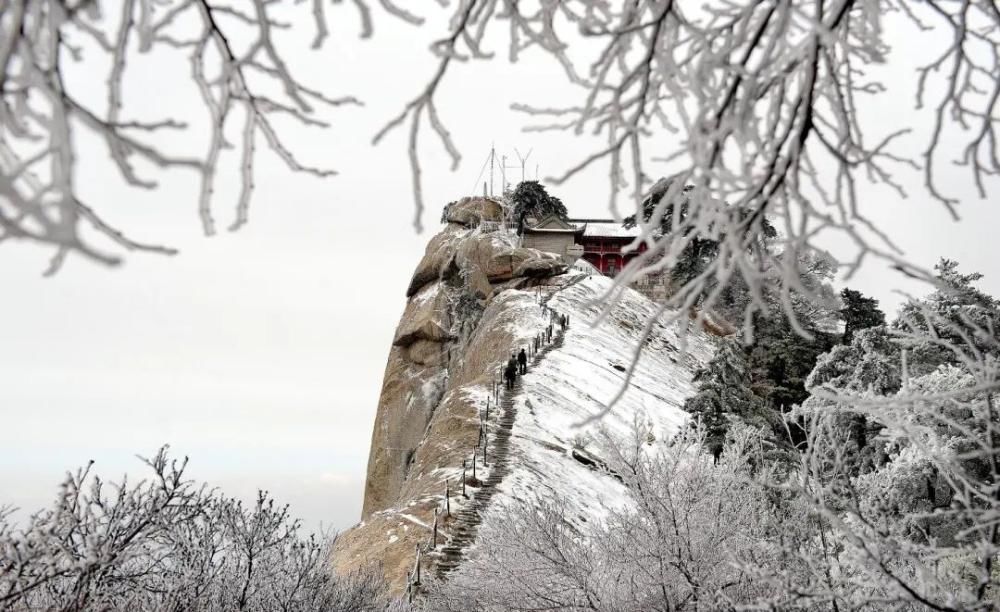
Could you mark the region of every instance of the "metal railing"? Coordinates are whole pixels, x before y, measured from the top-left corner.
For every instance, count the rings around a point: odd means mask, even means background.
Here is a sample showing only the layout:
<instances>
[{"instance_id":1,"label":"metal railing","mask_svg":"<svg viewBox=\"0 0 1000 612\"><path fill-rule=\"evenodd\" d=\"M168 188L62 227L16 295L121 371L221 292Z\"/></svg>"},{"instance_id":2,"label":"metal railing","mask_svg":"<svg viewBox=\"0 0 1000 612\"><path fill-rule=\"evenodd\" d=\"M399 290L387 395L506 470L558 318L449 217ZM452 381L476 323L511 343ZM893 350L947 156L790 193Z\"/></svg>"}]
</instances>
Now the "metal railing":
<instances>
[{"instance_id":1,"label":"metal railing","mask_svg":"<svg viewBox=\"0 0 1000 612\"><path fill-rule=\"evenodd\" d=\"M490 432L489 423L491 405L497 409L493 412L498 415L502 396L500 387L505 387L506 391L513 391L513 386L507 386L504 377L504 366L499 366L496 377L491 380L491 391L484 408L479 411L480 422L476 444L473 448L471 459L463 459L461 475L459 479L462 498L469 499L468 487L479 488L487 482L480 481L477 474L477 467L480 463L485 468L489 467L488 450ZM414 568L407 574L407 599L412 603L421 585L421 562L424 554L435 550L438 546L439 516L446 520L451 517L451 506L450 499L454 494L451 488L451 479L446 479L444 495L438 506L434 508L433 520L429 540L423 547L418 543L415 548ZM556 326L561 326L564 331L569 325L569 315L562 315L543 302L540 287L536 293L536 299L543 312L549 315L548 325L533 337L528 345L522 347L526 354L529 364L533 362L545 347L557 339ZM471 479L469 472L471 467Z\"/></svg>"}]
</instances>

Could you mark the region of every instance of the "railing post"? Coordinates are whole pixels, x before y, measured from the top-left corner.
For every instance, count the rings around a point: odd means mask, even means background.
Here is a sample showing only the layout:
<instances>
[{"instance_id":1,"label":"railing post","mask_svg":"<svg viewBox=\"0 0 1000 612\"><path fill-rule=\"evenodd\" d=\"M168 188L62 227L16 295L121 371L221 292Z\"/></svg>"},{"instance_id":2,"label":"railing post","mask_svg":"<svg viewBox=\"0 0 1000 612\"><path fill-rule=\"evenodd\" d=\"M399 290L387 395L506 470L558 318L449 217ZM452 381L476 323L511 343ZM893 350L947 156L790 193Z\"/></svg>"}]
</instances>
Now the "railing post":
<instances>
[{"instance_id":1,"label":"railing post","mask_svg":"<svg viewBox=\"0 0 1000 612\"><path fill-rule=\"evenodd\" d=\"M445 518L450 517L450 480L446 479L445 505Z\"/></svg>"},{"instance_id":2,"label":"railing post","mask_svg":"<svg viewBox=\"0 0 1000 612\"><path fill-rule=\"evenodd\" d=\"M488 466L487 465L487 459L488 437L488 425L484 425L482 430L483 438L482 452L482 456L484 467Z\"/></svg>"},{"instance_id":3,"label":"railing post","mask_svg":"<svg viewBox=\"0 0 1000 612\"><path fill-rule=\"evenodd\" d=\"M462 490L462 494L463 498L467 498L468 496L466 492L466 480L467 460L463 459L462 473L461 482Z\"/></svg>"},{"instance_id":4,"label":"railing post","mask_svg":"<svg viewBox=\"0 0 1000 612\"><path fill-rule=\"evenodd\" d=\"M478 452L478 447L475 446L472 461L472 476L473 480L477 480L476 473L476 460Z\"/></svg>"},{"instance_id":5,"label":"railing post","mask_svg":"<svg viewBox=\"0 0 1000 612\"><path fill-rule=\"evenodd\" d=\"M434 509L434 514L432 532L432 537L431 548L435 549L437 544L438 522L438 516L439 510L436 506Z\"/></svg>"},{"instance_id":6,"label":"railing post","mask_svg":"<svg viewBox=\"0 0 1000 612\"><path fill-rule=\"evenodd\" d=\"M414 573L415 579L412 584L414 586L418 586L421 584L420 579L420 557L421 553L419 544L415 545L416 552Z\"/></svg>"}]
</instances>

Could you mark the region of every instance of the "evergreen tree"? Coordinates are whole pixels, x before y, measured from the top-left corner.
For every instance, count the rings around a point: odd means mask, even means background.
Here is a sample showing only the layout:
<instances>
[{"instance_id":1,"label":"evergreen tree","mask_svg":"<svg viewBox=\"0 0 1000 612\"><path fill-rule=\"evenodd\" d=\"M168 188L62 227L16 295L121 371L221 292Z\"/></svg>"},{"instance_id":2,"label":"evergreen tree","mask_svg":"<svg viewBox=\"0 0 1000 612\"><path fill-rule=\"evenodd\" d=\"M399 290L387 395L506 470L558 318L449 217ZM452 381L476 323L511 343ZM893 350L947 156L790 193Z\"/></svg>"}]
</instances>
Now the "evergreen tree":
<instances>
[{"instance_id":1,"label":"evergreen tree","mask_svg":"<svg viewBox=\"0 0 1000 612\"><path fill-rule=\"evenodd\" d=\"M876 299L864 296L861 292L847 288L844 288L840 295L843 303L843 307L840 312L845 322L845 327L842 340L842 344L851 344L854 333L859 330L884 325L886 321L884 312L878 308L878 303Z\"/></svg>"},{"instance_id":2,"label":"evergreen tree","mask_svg":"<svg viewBox=\"0 0 1000 612\"><path fill-rule=\"evenodd\" d=\"M558 197L551 196L538 181L523 181L510 193L510 199L513 205L513 217L517 220L519 231L523 226L526 217L532 216L540 219L551 214L555 214L562 219L568 218L568 212L565 206Z\"/></svg>"},{"instance_id":3,"label":"evergreen tree","mask_svg":"<svg viewBox=\"0 0 1000 612\"><path fill-rule=\"evenodd\" d=\"M797 263L800 285L809 295L802 295L795 289L791 290L791 306L799 325L810 334L811 338L804 337L795 330L785 315L778 283L763 287L763 296L768 305L769 314L758 313L755 319L754 343L750 351L751 374L754 390L773 410L786 411L804 401L809 395L805 387L805 381L819 356L833 347L839 339L837 324L840 318L835 293L831 283L836 264L830 256L819 253L801 257Z\"/></svg>"},{"instance_id":4,"label":"evergreen tree","mask_svg":"<svg viewBox=\"0 0 1000 612\"><path fill-rule=\"evenodd\" d=\"M936 369L939 365L948 364L957 365L960 361L958 355L946 346L958 347L987 354L996 354L996 337L1000 332L1000 301L982 291L973 284L983 277L978 273L961 274L958 270L958 262L943 257L935 267L940 286L925 298L905 303L893 325L895 329L919 336L924 335L928 340L921 342L907 342L911 376L920 376Z\"/></svg>"},{"instance_id":5,"label":"evergreen tree","mask_svg":"<svg viewBox=\"0 0 1000 612\"><path fill-rule=\"evenodd\" d=\"M694 417L700 419L705 430L706 444L714 456L718 457L724 445L731 420L738 419L771 433L774 422L750 388L750 372L746 353L735 338L726 338L721 341L719 348L712 360L695 374L694 381L697 385L698 392L686 401L684 409Z\"/></svg>"},{"instance_id":6,"label":"evergreen tree","mask_svg":"<svg viewBox=\"0 0 1000 612\"><path fill-rule=\"evenodd\" d=\"M704 233L710 234L711 230L700 231L692 237L693 228L686 227L680 231L683 236L690 238L670 273L671 284L675 287L680 287L699 276L718 255L720 239L700 235ZM678 215L677 224L681 227L687 219L692 195L696 187L689 184L681 187L671 201L667 203L660 222L660 231L665 237L675 232L675 223L674 216ZM655 183L641 204L643 219L648 221L662 201L680 178L675 176L660 179ZM777 234L765 216L762 219L764 230L762 234L771 238ZM637 216L633 214L625 217L623 225L626 229L637 226ZM734 207L733 214L738 214Z\"/></svg>"}]
</instances>

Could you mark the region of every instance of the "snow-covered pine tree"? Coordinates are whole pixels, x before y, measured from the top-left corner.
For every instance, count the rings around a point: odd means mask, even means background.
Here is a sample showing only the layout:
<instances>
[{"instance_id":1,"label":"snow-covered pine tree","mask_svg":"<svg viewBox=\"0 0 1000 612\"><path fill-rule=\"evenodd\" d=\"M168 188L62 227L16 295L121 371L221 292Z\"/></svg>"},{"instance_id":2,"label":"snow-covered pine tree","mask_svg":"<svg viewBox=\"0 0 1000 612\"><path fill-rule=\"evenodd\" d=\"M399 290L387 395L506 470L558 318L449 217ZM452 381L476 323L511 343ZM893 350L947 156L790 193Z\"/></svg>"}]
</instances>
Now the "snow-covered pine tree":
<instances>
[{"instance_id":1,"label":"snow-covered pine tree","mask_svg":"<svg viewBox=\"0 0 1000 612\"><path fill-rule=\"evenodd\" d=\"M942 257L936 265L938 288L923 299L910 301L903 306L893 325L894 330L906 336L909 375L917 376L931 372L942 364L958 364L962 357L952 349L956 346L965 346L968 350L997 356L997 338L1000 331L1000 301L977 288L974 283L983 277L980 273L963 274L958 271L958 262Z\"/></svg>"},{"instance_id":2,"label":"snow-covered pine tree","mask_svg":"<svg viewBox=\"0 0 1000 612\"><path fill-rule=\"evenodd\" d=\"M849 345L855 332L861 329L885 325L886 321L884 312L878 306L878 300L865 296L859 291L844 287L840 294L843 305L840 313L844 320L845 327L842 342Z\"/></svg>"},{"instance_id":3,"label":"snow-covered pine tree","mask_svg":"<svg viewBox=\"0 0 1000 612\"><path fill-rule=\"evenodd\" d=\"M705 431L705 445L716 458L721 454L732 420L740 420L771 435L778 418L769 411L751 390L750 371L746 353L736 338L726 338L721 341L718 350L712 360L695 374L694 380L699 391L685 402L684 409L700 422Z\"/></svg>"},{"instance_id":4,"label":"snow-covered pine tree","mask_svg":"<svg viewBox=\"0 0 1000 612\"><path fill-rule=\"evenodd\" d=\"M559 198L551 195L547 191L538 181L523 181L516 186L510 197L514 206L513 217L518 222L518 228L522 227L526 217L533 216L539 219L553 213L563 220L568 217L568 212L565 206Z\"/></svg>"}]
</instances>

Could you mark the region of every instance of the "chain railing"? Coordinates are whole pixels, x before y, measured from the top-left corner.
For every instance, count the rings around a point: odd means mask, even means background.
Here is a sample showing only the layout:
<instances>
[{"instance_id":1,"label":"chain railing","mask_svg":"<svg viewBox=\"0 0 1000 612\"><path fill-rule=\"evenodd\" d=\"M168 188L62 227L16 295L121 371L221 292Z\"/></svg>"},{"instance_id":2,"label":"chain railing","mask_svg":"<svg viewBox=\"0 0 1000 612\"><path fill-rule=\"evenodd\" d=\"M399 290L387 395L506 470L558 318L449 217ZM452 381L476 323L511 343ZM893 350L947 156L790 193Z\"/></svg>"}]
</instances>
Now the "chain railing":
<instances>
[{"instance_id":1,"label":"chain railing","mask_svg":"<svg viewBox=\"0 0 1000 612\"><path fill-rule=\"evenodd\" d=\"M491 393L486 399L485 408L479 411L479 433L470 459L463 459L460 479L462 499L470 499L467 487L480 488L485 482L480 482L477 476L477 465L481 459L483 468L489 468L487 454L490 433L489 422L491 403L496 407L495 411L498 415L501 399L500 386L505 385L505 393L514 391L513 382L505 378L505 367L499 366L496 377L491 380ZM414 567L407 575L407 598L411 603L421 587L421 567L422 553L435 551L438 546L439 516L443 516L443 521L451 518L451 494L450 479L446 479L443 499L433 511L433 519L429 541L422 550L420 543L416 545ZM524 370L519 370L515 376L523 376L527 371L527 364L533 363L545 347L551 344L556 337L554 326L559 325L564 332L569 327L569 316L558 313L542 301L540 287L536 293L536 299L543 313L549 316L547 326L532 338L530 343L522 347L528 359ZM468 473L471 466L471 479ZM475 499L474 493L471 499Z\"/></svg>"}]
</instances>

